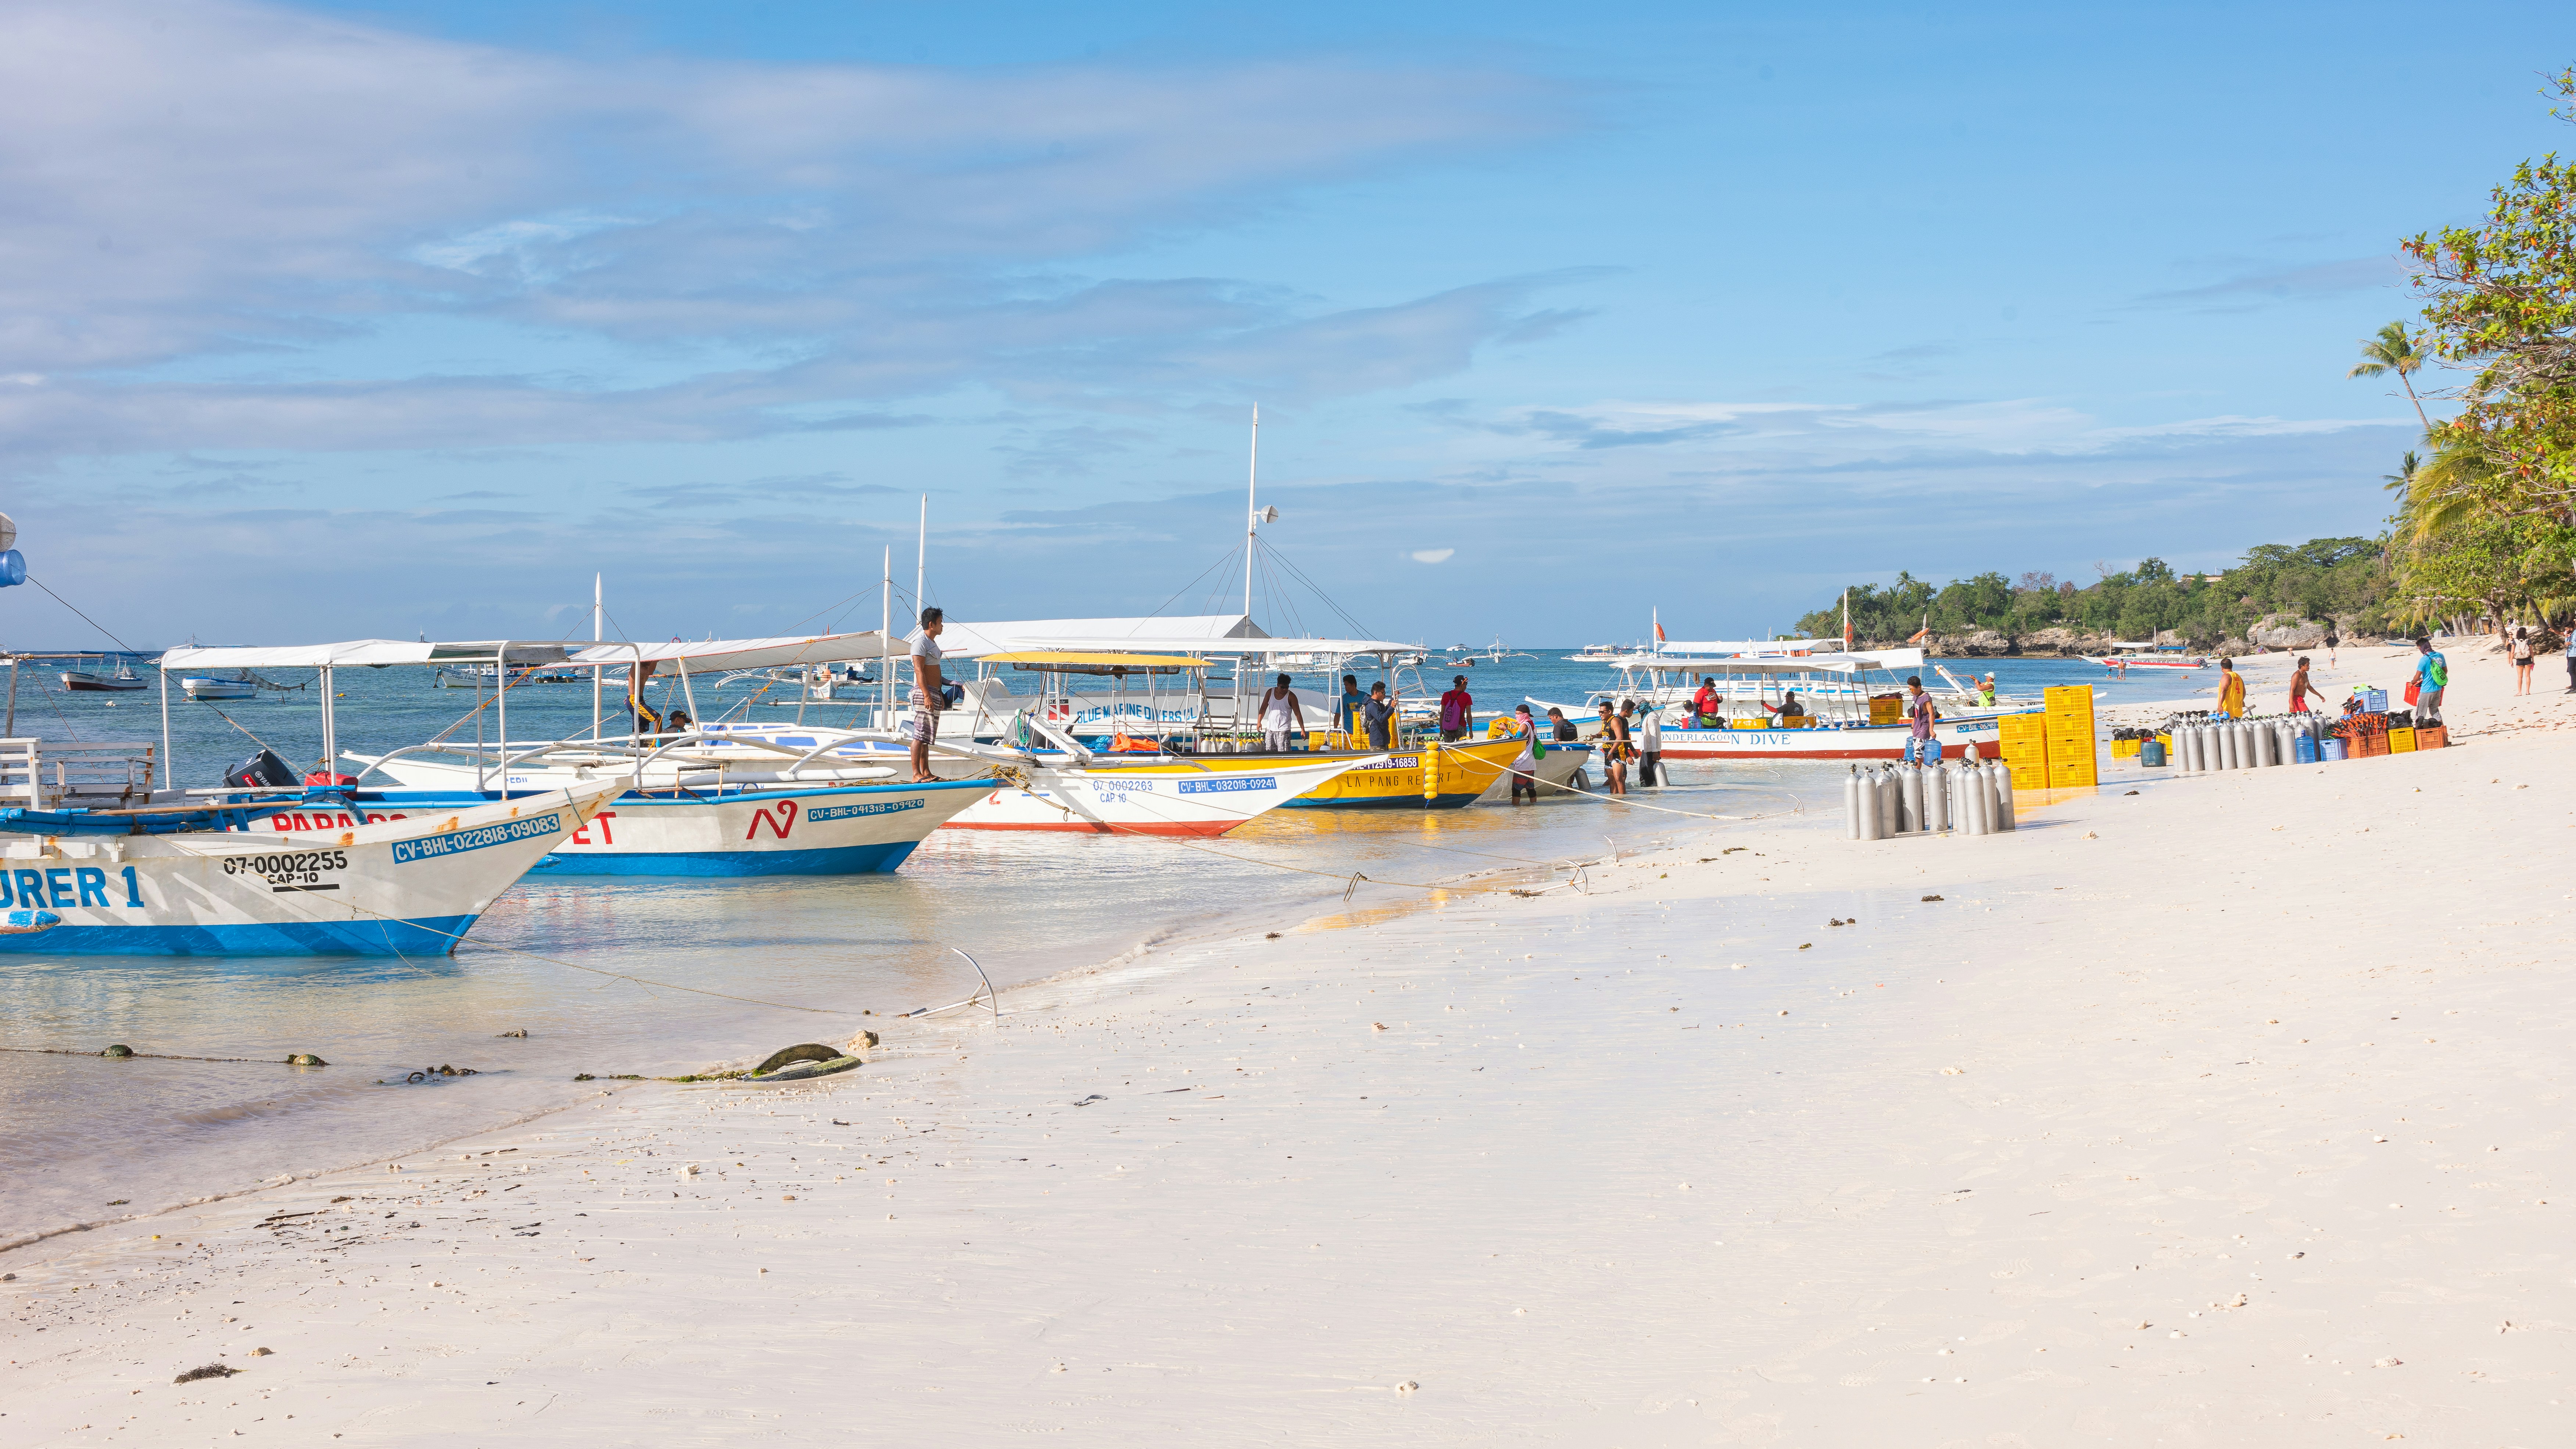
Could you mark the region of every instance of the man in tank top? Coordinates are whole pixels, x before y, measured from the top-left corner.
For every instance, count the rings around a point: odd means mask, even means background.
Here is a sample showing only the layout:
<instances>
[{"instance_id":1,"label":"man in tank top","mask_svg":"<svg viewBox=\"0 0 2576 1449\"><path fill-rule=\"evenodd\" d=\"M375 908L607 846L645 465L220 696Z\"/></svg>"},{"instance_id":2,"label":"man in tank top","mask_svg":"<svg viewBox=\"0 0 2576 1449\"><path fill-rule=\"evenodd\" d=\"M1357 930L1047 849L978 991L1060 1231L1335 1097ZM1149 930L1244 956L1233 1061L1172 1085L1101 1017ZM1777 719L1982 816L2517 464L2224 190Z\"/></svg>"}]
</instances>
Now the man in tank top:
<instances>
[{"instance_id":1,"label":"man in tank top","mask_svg":"<svg viewBox=\"0 0 2576 1449\"><path fill-rule=\"evenodd\" d=\"M1292 733L1303 732L1302 707L1291 685L1291 676L1285 672L1276 675L1276 685L1264 693L1259 711L1265 751L1273 753L1284 753L1290 750Z\"/></svg>"}]
</instances>

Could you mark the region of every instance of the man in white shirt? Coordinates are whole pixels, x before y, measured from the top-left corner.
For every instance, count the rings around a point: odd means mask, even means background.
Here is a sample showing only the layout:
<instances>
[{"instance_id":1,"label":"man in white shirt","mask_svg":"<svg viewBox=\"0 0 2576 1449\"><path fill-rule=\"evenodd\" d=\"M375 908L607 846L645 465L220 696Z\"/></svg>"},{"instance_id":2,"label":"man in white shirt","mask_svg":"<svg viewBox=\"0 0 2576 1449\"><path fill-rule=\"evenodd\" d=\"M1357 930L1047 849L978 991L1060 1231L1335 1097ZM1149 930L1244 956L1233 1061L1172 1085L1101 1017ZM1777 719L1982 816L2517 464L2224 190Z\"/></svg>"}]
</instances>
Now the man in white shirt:
<instances>
[{"instance_id":1,"label":"man in white shirt","mask_svg":"<svg viewBox=\"0 0 2576 1449\"><path fill-rule=\"evenodd\" d=\"M944 612L938 607L925 607L920 614L920 626L907 636L915 680L908 700L911 708L910 757L914 783L929 783L936 779L929 766L929 746L936 736L938 716L946 703L940 661L943 653L936 639L944 628Z\"/></svg>"},{"instance_id":2,"label":"man in white shirt","mask_svg":"<svg viewBox=\"0 0 2576 1449\"><path fill-rule=\"evenodd\" d=\"M1638 784L1642 786L1652 786L1662 783L1660 775L1661 737L1661 708L1650 703L1642 710L1636 733L1639 752L1641 757Z\"/></svg>"},{"instance_id":3,"label":"man in white shirt","mask_svg":"<svg viewBox=\"0 0 2576 1449\"><path fill-rule=\"evenodd\" d=\"M1285 672L1276 675L1276 686L1264 693L1258 713L1266 753L1286 753L1290 751L1292 733L1303 732L1302 707L1291 685L1291 676Z\"/></svg>"}]
</instances>

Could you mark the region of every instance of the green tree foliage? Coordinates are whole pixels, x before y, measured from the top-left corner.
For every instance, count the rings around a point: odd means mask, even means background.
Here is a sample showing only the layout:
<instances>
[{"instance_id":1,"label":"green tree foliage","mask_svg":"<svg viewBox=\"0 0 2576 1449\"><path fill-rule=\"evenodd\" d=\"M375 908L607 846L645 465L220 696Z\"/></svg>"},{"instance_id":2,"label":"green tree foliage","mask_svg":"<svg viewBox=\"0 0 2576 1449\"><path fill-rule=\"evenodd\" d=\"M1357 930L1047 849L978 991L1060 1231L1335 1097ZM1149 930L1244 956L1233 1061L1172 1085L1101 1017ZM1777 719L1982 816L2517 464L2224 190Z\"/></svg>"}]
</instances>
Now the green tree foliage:
<instances>
[{"instance_id":1,"label":"green tree foliage","mask_svg":"<svg viewBox=\"0 0 2576 1449\"><path fill-rule=\"evenodd\" d=\"M2146 559L2131 571L2107 573L2095 585L2081 588L2038 571L2024 573L2017 584L1992 571L1936 587L1903 571L1891 586L1853 585L1849 596L1855 637L1884 645L1910 638L1928 623L1937 636L1992 630L2017 639L2054 627L2143 641L2164 630L2178 630L2187 641L2206 646L2243 635L2246 628L2269 613L2344 620L2359 630L2382 629L2388 584L2385 540L2348 537L2311 540L2301 545L2261 545L2215 581L2177 574L2161 559ZM1799 619L1797 631L1810 637L1839 637L1842 629L1840 600Z\"/></svg>"},{"instance_id":2,"label":"green tree foliage","mask_svg":"<svg viewBox=\"0 0 2576 1449\"><path fill-rule=\"evenodd\" d=\"M2418 268L2412 279L2428 296L2424 312L2436 357L2475 371L2459 392L2460 414L2427 433L2437 450L2434 473L2446 455L2458 454L2474 465L2455 469L2448 481L2426 478L2408 491L2428 504L2415 523L2436 530L2493 516L2543 516L2567 523L2576 495L2576 168L2553 154L2521 164L2507 183L2494 188L2485 224L2420 233L2401 244ZM2570 103L2552 114L2576 122L2576 67L2552 82L2557 98Z\"/></svg>"}]
</instances>

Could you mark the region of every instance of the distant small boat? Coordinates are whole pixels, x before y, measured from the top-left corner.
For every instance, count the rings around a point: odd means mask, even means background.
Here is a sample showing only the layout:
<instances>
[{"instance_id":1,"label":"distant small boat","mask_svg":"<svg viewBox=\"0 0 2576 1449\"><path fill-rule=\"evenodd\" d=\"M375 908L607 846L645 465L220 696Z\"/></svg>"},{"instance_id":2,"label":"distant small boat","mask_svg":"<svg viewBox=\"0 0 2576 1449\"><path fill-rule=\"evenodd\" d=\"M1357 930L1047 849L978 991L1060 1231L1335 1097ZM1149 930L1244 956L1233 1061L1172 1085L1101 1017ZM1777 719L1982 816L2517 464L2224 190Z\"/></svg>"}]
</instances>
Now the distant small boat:
<instances>
[{"instance_id":1,"label":"distant small boat","mask_svg":"<svg viewBox=\"0 0 2576 1449\"><path fill-rule=\"evenodd\" d=\"M228 678L209 676L185 676L179 681L184 693L193 700L238 699L255 697L257 687L246 671L236 671L235 676Z\"/></svg>"},{"instance_id":2,"label":"distant small boat","mask_svg":"<svg viewBox=\"0 0 2576 1449\"><path fill-rule=\"evenodd\" d=\"M2184 657L2178 654L2160 654L2155 652L2165 647L2149 642L2114 641L2113 648L2123 652L2101 656L2079 656L2087 662L2115 670L2131 668L2152 668L2194 670L2208 668L2206 657Z\"/></svg>"},{"instance_id":3,"label":"distant small boat","mask_svg":"<svg viewBox=\"0 0 2576 1449\"><path fill-rule=\"evenodd\" d=\"M78 692L127 692L144 690L149 687L148 681L137 677L129 664L121 664L113 675L87 671L63 671L58 675L66 690Z\"/></svg>"}]
</instances>

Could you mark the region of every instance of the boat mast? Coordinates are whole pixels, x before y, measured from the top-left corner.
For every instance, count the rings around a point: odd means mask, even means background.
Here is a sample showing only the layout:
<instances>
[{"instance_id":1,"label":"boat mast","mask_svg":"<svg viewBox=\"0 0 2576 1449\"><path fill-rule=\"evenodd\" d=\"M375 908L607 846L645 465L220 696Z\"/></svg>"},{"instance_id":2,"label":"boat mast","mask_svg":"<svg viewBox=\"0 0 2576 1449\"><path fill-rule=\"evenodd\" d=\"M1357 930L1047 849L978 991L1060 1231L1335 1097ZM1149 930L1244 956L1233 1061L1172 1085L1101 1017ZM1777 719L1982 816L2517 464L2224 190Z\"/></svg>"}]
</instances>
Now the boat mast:
<instances>
[{"instance_id":1,"label":"boat mast","mask_svg":"<svg viewBox=\"0 0 2576 1449\"><path fill-rule=\"evenodd\" d=\"M602 689L602 665L593 664L593 740L599 740L603 722ZM595 572L593 617L595 645L603 641L603 575Z\"/></svg>"},{"instance_id":2,"label":"boat mast","mask_svg":"<svg viewBox=\"0 0 2576 1449\"><path fill-rule=\"evenodd\" d=\"M881 707L878 718L878 728L891 729L893 704L892 699L893 658L889 652L891 609L891 544L885 546L884 556L881 605L880 654L878 661L880 676Z\"/></svg>"},{"instance_id":3,"label":"boat mast","mask_svg":"<svg viewBox=\"0 0 2576 1449\"><path fill-rule=\"evenodd\" d=\"M1247 485L1247 535L1244 571L1244 614L1249 618L1252 602L1253 568L1253 552L1259 519L1257 505L1258 403L1253 406Z\"/></svg>"}]
</instances>

